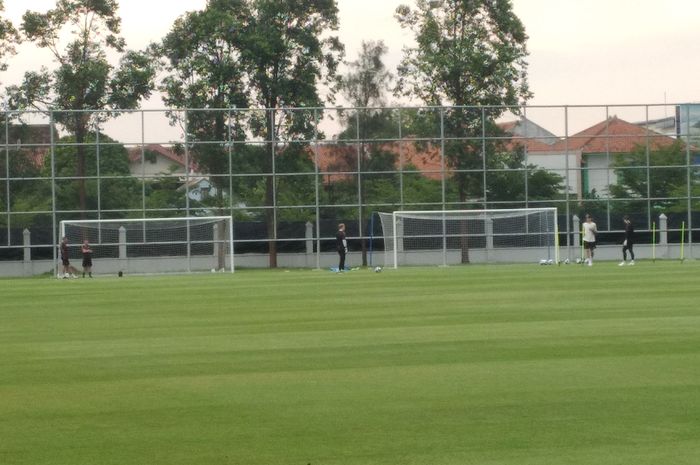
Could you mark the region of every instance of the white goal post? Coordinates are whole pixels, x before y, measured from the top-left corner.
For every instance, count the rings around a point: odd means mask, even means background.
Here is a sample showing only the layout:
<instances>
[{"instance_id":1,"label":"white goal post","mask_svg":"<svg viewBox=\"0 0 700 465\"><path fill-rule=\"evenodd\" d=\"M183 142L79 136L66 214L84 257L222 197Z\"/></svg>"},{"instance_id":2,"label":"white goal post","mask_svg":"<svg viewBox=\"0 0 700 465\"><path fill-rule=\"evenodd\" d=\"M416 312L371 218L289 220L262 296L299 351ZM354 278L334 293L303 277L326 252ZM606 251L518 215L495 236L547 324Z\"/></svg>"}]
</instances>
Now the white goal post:
<instances>
[{"instance_id":1,"label":"white goal post","mask_svg":"<svg viewBox=\"0 0 700 465\"><path fill-rule=\"evenodd\" d=\"M411 211L395 211L391 213L379 213L382 225L385 253L385 266L396 268L400 265L449 265L465 263L522 262L559 263L557 208L525 208L521 209Z\"/></svg>"},{"instance_id":2,"label":"white goal post","mask_svg":"<svg viewBox=\"0 0 700 465\"><path fill-rule=\"evenodd\" d=\"M80 266L81 244L87 239L93 251L94 272L98 274L121 272L135 274L183 273L206 271L225 271L234 272L233 221L231 216L198 217L80 220L64 220L60 222L60 238L67 237L70 259Z\"/></svg>"}]
</instances>

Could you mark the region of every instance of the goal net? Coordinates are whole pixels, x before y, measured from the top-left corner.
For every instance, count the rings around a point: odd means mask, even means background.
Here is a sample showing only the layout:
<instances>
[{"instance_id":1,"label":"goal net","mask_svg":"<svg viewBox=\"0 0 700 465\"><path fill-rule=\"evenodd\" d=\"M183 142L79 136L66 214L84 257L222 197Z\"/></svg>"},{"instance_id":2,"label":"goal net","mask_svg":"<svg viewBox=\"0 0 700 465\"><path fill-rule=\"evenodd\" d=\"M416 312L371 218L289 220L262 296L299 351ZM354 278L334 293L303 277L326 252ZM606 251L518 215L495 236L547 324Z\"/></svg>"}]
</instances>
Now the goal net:
<instances>
[{"instance_id":1,"label":"goal net","mask_svg":"<svg viewBox=\"0 0 700 465\"><path fill-rule=\"evenodd\" d=\"M128 273L176 273L210 271L234 271L233 239L232 218L228 216L212 216L204 217L126 219L60 221L60 238L67 237L70 257L79 268L81 260L81 245L86 239L92 247L93 272L98 274L123 272Z\"/></svg>"},{"instance_id":2,"label":"goal net","mask_svg":"<svg viewBox=\"0 0 700 465\"><path fill-rule=\"evenodd\" d=\"M558 263L557 208L529 208L523 209L462 210L434 211L396 211L392 213L380 213L385 249L385 266L414 265L452 265L465 263L520 262Z\"/></svg>"}]
</instances>

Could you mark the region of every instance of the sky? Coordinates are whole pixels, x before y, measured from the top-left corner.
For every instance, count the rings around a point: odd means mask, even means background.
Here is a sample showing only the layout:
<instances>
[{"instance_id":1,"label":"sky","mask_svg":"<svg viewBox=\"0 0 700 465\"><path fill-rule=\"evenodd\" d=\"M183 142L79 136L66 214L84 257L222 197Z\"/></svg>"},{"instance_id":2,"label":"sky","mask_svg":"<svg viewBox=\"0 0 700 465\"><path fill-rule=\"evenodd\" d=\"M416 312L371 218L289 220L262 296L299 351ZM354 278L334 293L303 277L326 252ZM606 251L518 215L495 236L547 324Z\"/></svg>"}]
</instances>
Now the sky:
<instances>
[{"instance_id":1,"label":"sky","mask_svg":"<svg viewBox=\"0 0 700 465\"><path fill-rule=\"evenodd\" d=\"M534 95L528 105L611 105L700 102L700 62L697 58L700 51L700 0L512 0L514 10L525 26L528 36L528 77L530 88ZM400 3L413 4L413 0L338 0L340 20L339 37L346 47L346 60L356 59L362 40L383 40L390 50L384 61L390 70L394 70L401 58L402 47L413 42L411 33L400 28L392 13ZM207 0L119 0L123 36L129 48L139 49L163 37L169 30L174 20L185 12L203 8ZM10 68L0 75L0 81L5 85L19 82L24 71L37 69L43 64L50 65L51 56L29 45L20 47L20 54L9 61ZM44 11L54 5L54 0L5 0L5 15L18 26L25 9ZM164 108L158 98L145 103L145 108ZM602 115L601 110L596 110L594 119Z\"/></svg>"}]
</instances>

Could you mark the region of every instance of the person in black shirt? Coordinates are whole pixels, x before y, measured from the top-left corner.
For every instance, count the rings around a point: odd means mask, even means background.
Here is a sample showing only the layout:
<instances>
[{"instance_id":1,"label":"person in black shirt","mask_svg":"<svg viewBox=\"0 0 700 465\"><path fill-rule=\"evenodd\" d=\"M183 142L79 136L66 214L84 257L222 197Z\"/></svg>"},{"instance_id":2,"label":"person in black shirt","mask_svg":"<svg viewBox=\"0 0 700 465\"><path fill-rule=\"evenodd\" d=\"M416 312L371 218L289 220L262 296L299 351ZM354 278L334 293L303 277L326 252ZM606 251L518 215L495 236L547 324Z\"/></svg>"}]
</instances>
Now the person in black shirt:
<instances>
[{"instance_id":1,"label":"person in black shirt","mask_svg":"<svg viewBox=\"0 0 700 465\"><path fill-rule=\"evenodd\" d=\"M634 262L635 257L633 249L634 241L634 228L628 216L624 216L623 220L625 225L624 227L625 237L622 248L623 260L618 266L624 266L627 261L627 252L629 251L630 256L631 260L628 265L635 265L635 260Z\"/></svg>"},{"instance_id":2,"label":"person in black shirt","mask_svg":"<svg viewBox=\"0 0 700 465\"><path fill-rule=\"evenodd\" d=\"M67 237L63 237L60 244L60 256L62 264L62 268L63 272L60 276L64 278L75 277L73 272L73 268L70 264L69 255L68 241Z\"/></svg>"},{"instance_id":3,"label":"person in black shirt","mask_svg":"<svg viewBox=\"0 0 700 465\"><path fill-rule=\"evenodd\" d=\"M347 243L345 233L345 227L344 223L340 223L338 227L338 231L336 235L336 246L339 256L339 262L338 271L341 272L345 270L345 259L347 251Z\"/></svg>"}]
</instances>

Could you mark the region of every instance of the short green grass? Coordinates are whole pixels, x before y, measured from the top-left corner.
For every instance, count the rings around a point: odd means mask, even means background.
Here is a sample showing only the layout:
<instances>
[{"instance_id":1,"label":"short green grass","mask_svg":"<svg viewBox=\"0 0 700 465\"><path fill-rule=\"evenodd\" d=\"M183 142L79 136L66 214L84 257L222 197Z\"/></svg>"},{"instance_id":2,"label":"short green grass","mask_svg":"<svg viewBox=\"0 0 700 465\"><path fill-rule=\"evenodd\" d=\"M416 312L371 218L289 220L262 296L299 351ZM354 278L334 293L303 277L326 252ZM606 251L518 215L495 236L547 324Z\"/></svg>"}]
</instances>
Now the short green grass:
<instances>
[{"instance_id":1,"label":"short green grass","mask_svg":"<svg viewBox=\"0 0 700 465\"><path fill-rule=\"evenodd\" d=\"M594 267L522 265L400 269L374 273L365 269L338 275L325 271L299 270L240 271L235 274L62 280L48 279L0 280L0 465L117 465L215 465L514 464L642 464L697 464L700 456L700 263L639 263L633 268L598 262Z\"/></svg>"}]
</instances>

